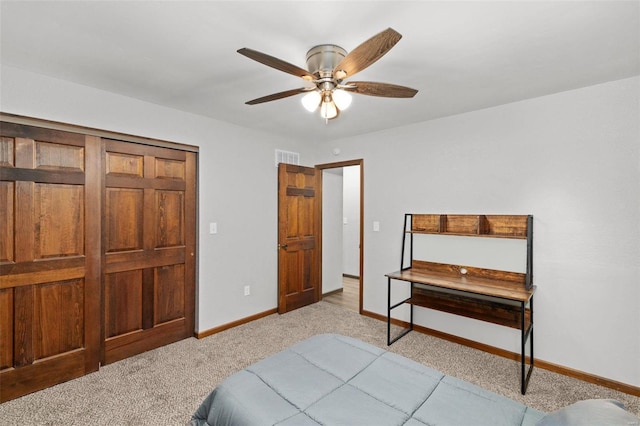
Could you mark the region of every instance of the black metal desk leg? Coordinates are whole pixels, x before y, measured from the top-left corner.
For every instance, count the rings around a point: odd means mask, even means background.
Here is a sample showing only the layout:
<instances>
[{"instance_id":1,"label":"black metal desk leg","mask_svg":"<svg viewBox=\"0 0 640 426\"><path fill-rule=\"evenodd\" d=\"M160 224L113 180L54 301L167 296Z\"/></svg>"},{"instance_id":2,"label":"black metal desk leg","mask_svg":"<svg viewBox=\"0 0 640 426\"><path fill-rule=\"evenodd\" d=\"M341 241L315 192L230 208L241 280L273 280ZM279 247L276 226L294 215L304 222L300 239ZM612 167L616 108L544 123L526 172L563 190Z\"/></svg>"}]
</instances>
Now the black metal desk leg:
<instances>
[{"instance_id":1,"label":"black metal desk leg","mask_svg":"<svg viewBox=\"0 0 640 426\"><path fill-rule=\"evenodd\" d=\"M410 330L413 330L414 326L414 305L412 302L410 305ZM414 284L412 281L410 289L410 299L412 299L413 298L413 294Z\"/></svg>"},{"instance_id":2,"label":"black metal desk leg","mask_svg":"<svg viewBox=\"0 0 640 426\"><path fill-rule=\"evenodd\" d=\"M521 393L524 395L526 391L525 374L525 354L526 346L526 320L525 322L526 314L526 305L524 301L521 304Z\"/></svg>"},{"instance_id":3,"label":"black metal desk leg","mask_svg":"<svg viewBox=\"0 0 640 426\"><path fill-rule=\"evenodd\" d=\"M530 370L532 370L534 365L534 315L533 298L532 294L530 301L530 321L529 334L528 338L530 339ZM528 377L527 381L528 384Z\"/></svg>"},{"instance_id":4,"label":"black metal desk leg","mask_svg":"<svg viewBox=\"0 0 640 426\"><path fill-rule=\"evenodd\" d=\"M388 302L387 307L388 305L387 316L387 345L389 346L391 343L391 278L388 278Z\"/></svg>"},{"instance_id":5,"label":"black metal desk leg","mask_svg":"<svg viewBox=\"0 0 640 426\"><path fill-rule=\"evenodd\" d=\"M413 330L413 306L411 303L411 320L409 328L405 328L400 334L392 338L391 335L391 314L392 310L410 301L411 297L403 300L393 305L391 303L391 279L392 278L388 277L388 293L387 297L388 301L387 318L387 345L390 345L405 335L409 332Z\"/></svg>"},{"instance_id":6,"label":"black metal desk leg","mask_svg":"<svg viewBox=\"0 0 640 426\"><path fill-rule=\"evenodd\" d=\"M521 302L521 392L523 396L526 392L528 385L534 366L534 362L533 319L533 297L532 295L529 301L530 311L530 318L529 327L526 329L526 301ZM526 368L526 343L527 339L530 339L530 364L528 370Z\"/></svg>"}]
</instances>

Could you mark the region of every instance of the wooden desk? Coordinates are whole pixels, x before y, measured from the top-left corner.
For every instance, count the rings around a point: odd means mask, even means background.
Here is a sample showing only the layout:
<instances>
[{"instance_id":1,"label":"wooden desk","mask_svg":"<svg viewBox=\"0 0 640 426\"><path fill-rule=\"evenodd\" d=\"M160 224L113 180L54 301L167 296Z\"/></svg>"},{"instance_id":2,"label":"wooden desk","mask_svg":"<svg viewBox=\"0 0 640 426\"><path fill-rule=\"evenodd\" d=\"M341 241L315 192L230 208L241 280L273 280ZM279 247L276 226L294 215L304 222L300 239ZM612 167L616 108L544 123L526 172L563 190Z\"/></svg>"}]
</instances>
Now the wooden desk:
<instances>
[{"instance_id":1,"label":"wooden desk","mask_svg":"<svg viewBox=\"0 0 640 426\"><path fill-rule=\"evenodd\" d=\"M533 346L533 297L537 286L526 289L524 282L526 276L517 273L420 261L414 261L411 268L387 274L388 282L387 343L391 344L413 330L413 306L419 306L485 321L521 330L521 393L525 394L534 365ZM406 303L411 304L410 325L397 336L391 339L391 311ZM391 296L392 280L402 281L410 283L410 297L392 305ZM526 370L525 345L530 338L530 367Z\"/></svg>"}]
</instances>

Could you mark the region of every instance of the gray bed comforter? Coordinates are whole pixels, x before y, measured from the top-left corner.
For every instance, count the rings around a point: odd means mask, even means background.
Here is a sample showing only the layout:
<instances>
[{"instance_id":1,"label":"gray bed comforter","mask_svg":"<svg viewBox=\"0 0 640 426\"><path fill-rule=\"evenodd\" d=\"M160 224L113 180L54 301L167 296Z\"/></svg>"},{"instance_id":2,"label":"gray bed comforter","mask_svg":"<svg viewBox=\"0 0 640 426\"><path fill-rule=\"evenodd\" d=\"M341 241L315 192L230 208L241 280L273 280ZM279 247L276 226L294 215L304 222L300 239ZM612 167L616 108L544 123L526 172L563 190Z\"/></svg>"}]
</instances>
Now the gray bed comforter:
<instances>
[{"instance_id":1,"label":"gray bed comforter","mask_svg":"<svg viewBox=\"0 0 640 426\"><path fill-rule=\"evenodd\" d=\"M228 378L211 392L195 413L191 422L192 426L219 425L396 425L420 426L429 425L533 425L546 414L461 380L448 376L408 359L355 339L333 334L324 334L315 336L254 364Z\"/></svg>"}]
</instances>

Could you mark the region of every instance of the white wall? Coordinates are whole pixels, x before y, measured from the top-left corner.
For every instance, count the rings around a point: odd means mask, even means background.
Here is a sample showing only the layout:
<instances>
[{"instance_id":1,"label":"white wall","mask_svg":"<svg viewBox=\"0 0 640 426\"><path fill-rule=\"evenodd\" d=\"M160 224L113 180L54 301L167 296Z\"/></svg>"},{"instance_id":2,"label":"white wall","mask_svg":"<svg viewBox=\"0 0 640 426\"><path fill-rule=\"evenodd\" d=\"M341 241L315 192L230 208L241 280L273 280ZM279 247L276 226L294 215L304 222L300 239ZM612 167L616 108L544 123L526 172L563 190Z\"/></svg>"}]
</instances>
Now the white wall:
<instances>
[{"instance_id":1,"label":"white wall","mask_svg":"<svg viewBox=\"0 0 640 426\"><path fill-rule=\"evenodd\" d=\"M534 279L538 288L535 298L535 351L539 359L636 386L640 385L640 224L640 181L639 78L635 77L395 129L328 143L318 147L318 162L336 161L331 149L339 148L342 153L338 161L364 157L365 171L365 244L364 309L386 315L386 272L398 270L403 216L405 212L499 214L534 214ZM519 353L519 336L517 331L474 320L419 308L416 323ZM380 232L371 232L373 221L380 221Z\"/></svg>"},{"instance_id":2,"label":"white wall","mask_svg":"<svg viewBox=\"0 0 640 426\"><path fill-rule=\"evenodd\" d=\"M307 165L311 163L302 146L265 134L255 132L200 116L194 115L60 80L47 77L2 65L0 103L2 112L22 115L199 146L199 239L197 321L197 331L204 331L261 312L275 308L277 304L277 172L274 154L276 148L301 152L301 158ZM218 235L209 235L209 222L218 222ZM251 296L243 296L244 285L251 285Z\"/></svg>"},{"instance_id":3,"label":"white wall","mask_svg":"<svg viewBox=\"0 0 640 426\"><path fill-rule=\"evenodd\" d=\"M640 387L640 230L639 77L632 78L321 145L312 158L308 145L286 141L264 134L110 93L2 66L0 109L6 112L185 143L199 146L199 285L197 327L200 332L277 306L277 224L276 169L273 162L275 147L301 152L304 165L337 161L330 149L340 147L342 159L365 158L365 238L364 309L386 314L386 281L383 274L398 269L403 214L407 212L462 213L532 213L535 217L535 327L536 355L540 359ZM417 323L518 352L518 333L489 324L422 309ZM208 235L208 222L218 222L219 235ZM245 284L253 285L251 297L241 295ZM381 222L380 233L370 231L373 220Z\"/></svg>"},{"instance_id":4,"label":"white wall","mask_svg":"<svg viewBox=\"0 0 640 426\"><path fill-rule=\"evenodd\" d=\"M343 207L343 180L342 169L328 169L323 171L322 206L323 211L322 216L322 293L324 294L339 289L343 287L342 280L343 238L342 229Z\"/></svg>"},{"instance_id":5,"label":"white wall","mask_svg":"<svg viewBox=\"0 0 640 426\"><path fill-rule=\"evenodd\" d=\"M343 215L346 219L347 223L343 225L343 273L354 276L359 276L360 253L359 248L360 238L360 166L349 166L343 168Z\"/></svg>"}]
</instances>

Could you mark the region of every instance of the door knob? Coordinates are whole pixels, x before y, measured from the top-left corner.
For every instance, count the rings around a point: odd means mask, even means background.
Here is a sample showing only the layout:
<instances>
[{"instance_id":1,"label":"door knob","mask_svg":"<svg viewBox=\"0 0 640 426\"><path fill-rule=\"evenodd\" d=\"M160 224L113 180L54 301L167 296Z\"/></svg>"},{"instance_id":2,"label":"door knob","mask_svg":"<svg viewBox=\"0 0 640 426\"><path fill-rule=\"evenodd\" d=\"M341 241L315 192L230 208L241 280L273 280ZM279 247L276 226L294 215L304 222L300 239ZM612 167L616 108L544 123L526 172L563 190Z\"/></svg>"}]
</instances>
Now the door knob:
<instances>
[{"instance_id":1,"label":"door knob","mask_svg":"<svg viewBox=\"0 0 640 426\"><path fill-rule=\"evenodd\" d=\"M278 248L284 249L286 250L288 246L286 243L284 244L278 244Z\"/></svg>"}]
</instances>

